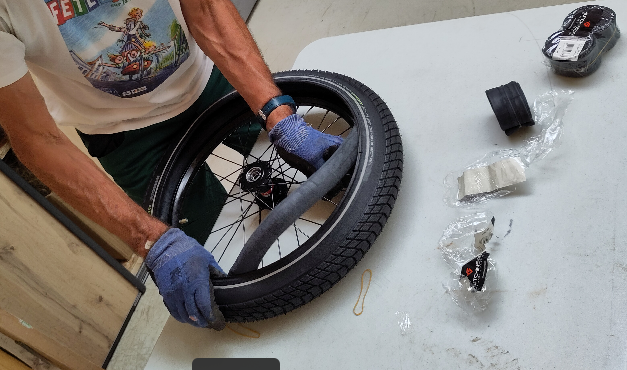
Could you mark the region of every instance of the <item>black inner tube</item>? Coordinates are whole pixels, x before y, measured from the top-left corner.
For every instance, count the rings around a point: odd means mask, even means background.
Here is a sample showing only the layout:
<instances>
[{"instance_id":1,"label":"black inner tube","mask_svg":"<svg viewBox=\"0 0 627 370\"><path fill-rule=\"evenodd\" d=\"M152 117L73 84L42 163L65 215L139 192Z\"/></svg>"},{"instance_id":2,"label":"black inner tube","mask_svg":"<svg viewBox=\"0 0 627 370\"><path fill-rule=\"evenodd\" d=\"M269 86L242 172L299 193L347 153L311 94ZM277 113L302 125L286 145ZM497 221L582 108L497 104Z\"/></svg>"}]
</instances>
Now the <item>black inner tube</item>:
<instances>
[{"instance_id":1,"label":"black inner tube","mask_svg":"<svg viewBox=\"0 0 627 370\"><path fill-rule=\"evenodd\" d=\"M513 81L505 85L486 90L486 94L502 130L509 136L516 131L522 126L532 126L536 123L533 120L529 105L520 85L517 82Z\"/></svg>"},{"instance_id":2,"label":"black inner tube","mask_svg":"<svg viewBox=\"0 0 627 370\"><path fill-rule=\"evenodd\" d=\"M352 167L356 160L359 140L357 127L354 127L345 141L321 168L316 171L308 180L274 208L253 233L244 246L230 270L229 275L243 274L257 269L264 256L278 237L306 211L311 207L336 185Z\"/></svg>"}]
</instances>

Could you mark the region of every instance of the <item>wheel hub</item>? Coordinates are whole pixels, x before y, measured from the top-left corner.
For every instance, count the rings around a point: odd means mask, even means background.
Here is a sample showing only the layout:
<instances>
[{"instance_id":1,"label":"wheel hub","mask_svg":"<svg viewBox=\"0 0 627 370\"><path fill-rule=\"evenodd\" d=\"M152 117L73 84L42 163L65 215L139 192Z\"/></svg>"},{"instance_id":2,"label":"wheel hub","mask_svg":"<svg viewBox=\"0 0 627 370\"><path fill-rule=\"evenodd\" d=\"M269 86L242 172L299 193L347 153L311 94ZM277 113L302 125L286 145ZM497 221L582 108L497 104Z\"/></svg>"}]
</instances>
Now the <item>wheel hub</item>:
<instances>
[{"instance_id":1,"label":"wheel hub","mask_svg":"<svg viewBox=\"0 0 627 370\"><path fill-rule=\"evenodd\" d=\"M255 203L262 209L272 209L283 200L287 197L288 189L287 183L284 179L277 177L271 177L272 172L272 168L269 162L263 161L258 161L244 167L239 177L239 184L242 190L255 194Z\"/></svg>"}]
</instances>

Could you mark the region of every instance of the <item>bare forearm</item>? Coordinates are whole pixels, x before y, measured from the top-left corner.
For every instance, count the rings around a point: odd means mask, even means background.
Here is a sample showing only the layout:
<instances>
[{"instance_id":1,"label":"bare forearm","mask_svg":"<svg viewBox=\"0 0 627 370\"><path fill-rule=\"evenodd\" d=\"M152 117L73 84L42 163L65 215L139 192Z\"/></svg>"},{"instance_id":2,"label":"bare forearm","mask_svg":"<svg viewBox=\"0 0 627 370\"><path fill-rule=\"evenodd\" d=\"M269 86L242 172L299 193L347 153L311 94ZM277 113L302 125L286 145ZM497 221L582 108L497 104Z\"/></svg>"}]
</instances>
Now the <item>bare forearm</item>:
<instances>
[{"instance_id":1,"label":"bare forearm","mask_svg":"<svg viewBox=\"0 0 627 370\"><path fill-rule=\"evenodd\" d=\"M119 237L131 246L140 256L147 254L144 247L147 240L156 241L167 228L165 224L147 214L141 207L136 204L57 128L48 113L42 101L37 101L33 104L20 104L15 102L33 100L33 86L29 76L25 81L16 81L10 94L0 94L0 104L5 107L0 114L0 121L3 125L18 158L46 185L72 206Z\"/></svg>"},{"instance_id":2,"label":"bare forearm","mask_svg":"<svg viewBox=\"0 0 627 370\"><path fill-rule=\"evenodd\" d=\"M165 232L167 226L150 216L140 207L135 203L79 150L65 137L54 143L43 139L36 148L31 145L21 145L14 149L21 161L42 181L53 191L75 208L122 239L128 244L141 256L145 256L145 244L147 240L155 241Z\"/></svg>"},{"instance_id":3,"label":"bare forearm","mask_svg":"<svg viewBox=\"0 0 627 370\"><path fill-rule=\"evenodd\" d=\"M227 0L181 0L182 11L189 29L192 35L203 52L211 58L227 79L243 97L255 113L271 98L281 94L280 90L273 82L271 73L264 61L255 42L246 25L231 2ZM269 129L281 119L292 113L288 107L280 107L271 114L267 121Z\"/></svg>"}]
</instances>

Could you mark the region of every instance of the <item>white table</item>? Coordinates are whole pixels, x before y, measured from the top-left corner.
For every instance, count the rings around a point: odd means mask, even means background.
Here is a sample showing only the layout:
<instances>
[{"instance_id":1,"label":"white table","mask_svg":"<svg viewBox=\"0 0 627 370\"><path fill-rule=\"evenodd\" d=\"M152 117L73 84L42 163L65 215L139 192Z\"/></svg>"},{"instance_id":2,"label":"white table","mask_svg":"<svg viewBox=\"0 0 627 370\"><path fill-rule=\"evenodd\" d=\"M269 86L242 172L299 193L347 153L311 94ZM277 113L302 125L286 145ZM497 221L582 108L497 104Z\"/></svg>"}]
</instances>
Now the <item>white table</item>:
<instances>
[{"instance_id":1,"label":"white table","mask_svg":"<svg viewBox=\"0 0 627 370\"><path fill-rule=\"evenodd\" d=\"M201 330L169 320L146 368L150 369L188 369L196 357L277 357L283 369L625 369L627 340L627 223L627 152L625 137L627 133L627 40L622 39L604 58L601 69L585 79L560 78L548 71L540 51L546 37L558 28L566 14L582 4L573 4L403 27L329 38L314 42L301 52L293 68L328 70L348 75L370 86L386 101L397 120L404 140L405 167L401 193L385 230L365 258L338 285L309 304L285 316L248 325L262 333L261 339L247 339L230 333ZM445 227L464 212L444 205L443 177L497 148L521 147L524 139L540 131L535 127L508 138L499 128L483 91L514 80L519 82L530 101L552 88L576 90L575 99L566 113L563 145L528 170L528 179L514 193L484 205L497 216L492 256L498 267L498 287L486 312L469 316L457 307L441 286L449 272L436 247ZM369 267L374 273L363 316L355 317L352 312L359 290L361 272ZM627 1L617 0L598 2L616 10L619 24L627 32ZM408 312L413 329L403 335L398 325L396 311ZM504 238L511 221L511 234Z\"/></svg>"}]
</instances>

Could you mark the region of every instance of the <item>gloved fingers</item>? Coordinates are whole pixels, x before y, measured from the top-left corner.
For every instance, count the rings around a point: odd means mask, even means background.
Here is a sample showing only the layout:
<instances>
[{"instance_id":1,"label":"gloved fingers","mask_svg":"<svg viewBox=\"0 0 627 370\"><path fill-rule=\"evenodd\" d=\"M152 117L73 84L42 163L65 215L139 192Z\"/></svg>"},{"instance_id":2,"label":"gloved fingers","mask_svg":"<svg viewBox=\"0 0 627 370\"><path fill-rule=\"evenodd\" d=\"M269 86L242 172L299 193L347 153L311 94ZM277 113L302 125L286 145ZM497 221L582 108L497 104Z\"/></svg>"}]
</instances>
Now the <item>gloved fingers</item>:
<instances>
[{"instance_id":1,"label":"gloved fingers","mask_svg":"<svg viewBox=\"0 0 627 370\"><path fill-rule=\"evenodd\" d=\"M186 323L185 317L186 313L182 302L176 299L171 295L166 295L162 297L166 307L172 316L179 322Z\"/></svg>"},{"instance_id":2,"label":"gloved fingers","mask_svg":"<svg viewBox=\"0 0 627 370\"><path fill-rule=\"evenodd\" d=\"M190 291L185 293L185 306L187 314L186 322L187 322L194 326L199 327L207 327L208 325L207 321L202 315L197 308L196 295L194 291Z\"/></svg>"},{"instance_id":3,"label":"gloved fingers","mask_svg":"<svg viewBox=\"0 0 627 370\"><path fill-rule=\"evenodd\" d=\"M208 284L202 286L197 289L195 294L197 307L208 323L208 327L215 330L223 330L226 325L224 317L214 299L212 292L212 286Z\"/></svg>"},{"instance_id":4,"label":"gloved fingers","mask_svg":"<svg viewBox=\"0 0 627 370\"><path fill-rule=\"evenodd\" d=\"M344 139L340 136L338 136L327 134L326 133L324 134L329 141L331 146L337 146L341 145L344 141Z\"/></svg>"},{"instance_id":5,"label":"gloved fingers","mask_svg":"<svg viewBox=\"0 0 627 370\"><path fill-rule=\"evenodd\" d=\"M290 153L281 147L277 147L277 152L284 161L290 166L296 169L302 173L307 177L309 177L316 171L316 167L304 159L296 155Z\"/></svg>"},{"instance_id":6,"label":"gloved fingers","mask_svg":"<svg viewBox=\"0 0 627 370\"><path fill-rule=\"evenodd\" d=\"M323 156L324 161L326 161L336 152L339 147L339 145L335 145L330 147L329 147L324 151Z\"/></svg>"},{"instance_id":7,"label":"gloved fingers","mask_svg":"<svg viewBox=\"0 0 627 370\"><path fill-rule=\"evenodd\" d=\"M312 139L310 140L315 140L316 145L321 146L338 146L342 144L345 140L340 136L334 135L327 133L319 131L311 127L310 135Z\"/></svg>"},{"instance_id":8,"label":"gloved fingers","mask_svg":"<svg viewBox=\"0 0 627 370\"><path fill-rule=\"evenodd\" d=\"M210 272L210 277L213 278L222 278L227 276L227 275L218 264L214 265L210 264L208 267Z\"/></svg>"}]
</instances>

